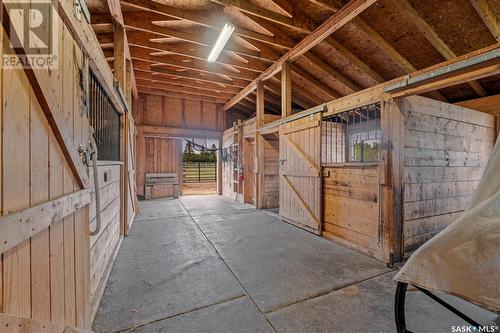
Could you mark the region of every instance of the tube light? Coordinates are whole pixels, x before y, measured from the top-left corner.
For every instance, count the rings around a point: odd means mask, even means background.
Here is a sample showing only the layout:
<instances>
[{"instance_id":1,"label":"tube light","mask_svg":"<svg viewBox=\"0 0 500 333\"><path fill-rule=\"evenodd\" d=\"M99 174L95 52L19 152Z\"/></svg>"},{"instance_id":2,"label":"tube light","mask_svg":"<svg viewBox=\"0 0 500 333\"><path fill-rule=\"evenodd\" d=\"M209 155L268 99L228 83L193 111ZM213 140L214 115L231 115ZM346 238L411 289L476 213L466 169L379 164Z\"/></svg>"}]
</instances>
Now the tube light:
<instances>
[{"instance_id":1,"label":"tube light","mask_svg":"<svg viewBox=\"0 0 500 333\"><path fill-rule=\"evenodd\" d=\"M225 24L216 42L207 59L210 62L215 62L218 57L222 51L232 34L234 30L235 29L233 25L229 24Z\"/></svg>"}]
</instances>

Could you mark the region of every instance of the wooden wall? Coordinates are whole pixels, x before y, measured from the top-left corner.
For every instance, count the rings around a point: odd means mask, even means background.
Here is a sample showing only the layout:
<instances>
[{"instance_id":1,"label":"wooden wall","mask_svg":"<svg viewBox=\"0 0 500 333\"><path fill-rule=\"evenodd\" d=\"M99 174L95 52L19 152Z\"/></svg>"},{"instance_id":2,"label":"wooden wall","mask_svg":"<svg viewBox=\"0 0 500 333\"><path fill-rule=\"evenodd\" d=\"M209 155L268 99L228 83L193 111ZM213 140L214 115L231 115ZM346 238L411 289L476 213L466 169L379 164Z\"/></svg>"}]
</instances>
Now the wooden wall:
<instances>
[{"instance_id":1,"label":"wooden wall","mask_svg":"<svg viewBox=\"0 0 500 333\"><path fill-rule=\"evenodd\" d=\"M139 97L137 101L134 100L133 107L133 113L136 125L137 126L145 125L195 129L221 129L223 126L223 115L216 103L212 103L149 94L139 93Z\"/></svg>"},{"instance_id":2,"label":"wooden wall","mask_svg":"<svg viewBox=\"0 0 500 333\"><path fill-rule=\"evenodd\" d=\"M221 106L213 103L140 93L138 100L133 102L133 112L136 126L138 130L136 152L136 170L137 193L142 196L144 195L145 174L161 172L166 173L177 173L180 178L182 138L203 137L219 138L221 130L224 124L224 114L221 110ZM147 131L154 128L154 134Z\"/></svg>"},{"instance_id":3,"label":"wooden wall","mask_svg":"<svg viewBox=\"0 0 500 333\"><path fill-rule=\"evenodd\" d=\"M120 232L121 213L120 206L121 201L120 194L120 175L121 163L117 162L99 162L98 175L100 202L101 227L96 236L90 236L90 282L91 318L95 314L106 285L116 253L117 253L122 236ZM92 186L92 201L89 208L89 220L90 230L96 230L96 215L95 188ZM93 185L93 171L90 169L90 180Z\"/></svg>"},{"instance_id":4,"label":"wooden wall","mask_svg":"<svg viewBox=\"0 0 500 333\"><path fill-rule=\"evenodd\" d=\"M88 205L63 218L54 222L47 228L0 255L0 312L83 328L90 328L89 300L90 299ZM43 112L24 70L3 68L0 72L0 110L2 125L0 152L2 160L0 176L0 210L2 216L73 193L79 190L72 172ZM81 57L81 53L67 29L59 21L59 58L63 59L58 69L51 71L48 80L44 84L50 85L55 98L50 105L52 111L59 116L66 131L75 144L86 144L88 133L88 121L81 111L81 92L79 86L78 64L73 62ZM7 39L1 27L2 38Z\"/></svg>"},{"instance_id":5,"label":"wooden wall","mask_svg":"<svg viewBox=\"0 0 500 333\"><path fill-rule=\"evenodd\" d=\"M137 193L144 197L145 173L176 173L180 175L182 149L181 148L182 141L177 139L173 139L149 137L139 136L137 143L137 157L136 155L137 167L136 179L137 185Z\"/></svg>"},{"instance_id":6,"label":"wooden wall","mask_svg":"<svg viewBox=\"0 0 500 333\"><path fill-rule=\"evenodd\" d=\"M466 208L487 164L491 150L494 144L494 116L465 108L413 95L397 102L404 115L404 144L403 151L404 167L402 176L403 188L403 243L405 252L412 251L436 234L456 219Z\"/></svg>"},{"instance_id":7,"label":"wooden wall","mask_svg":"<svg viewBox=\"0 0 500 333\"><path fill-rule=\"evenodd\" d=\"M379 238L379 227L378 172L378 164L368 163L368 164L329 166L323 168L323 234L327 239L332 239L371 255L379 258L380 245Z\"/></svg>"}]
</instances>

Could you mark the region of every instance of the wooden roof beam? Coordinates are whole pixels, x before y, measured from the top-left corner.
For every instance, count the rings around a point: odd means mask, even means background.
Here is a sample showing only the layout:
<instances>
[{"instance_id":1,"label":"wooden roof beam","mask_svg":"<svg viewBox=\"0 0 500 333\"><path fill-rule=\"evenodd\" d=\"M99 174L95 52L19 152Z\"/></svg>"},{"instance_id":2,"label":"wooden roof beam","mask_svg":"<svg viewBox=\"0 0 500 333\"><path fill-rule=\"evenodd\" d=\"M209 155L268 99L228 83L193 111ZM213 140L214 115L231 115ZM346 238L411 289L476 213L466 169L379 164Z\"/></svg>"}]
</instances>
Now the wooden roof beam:
<instances>
[{"instance_id":1,"label":"wooden roof beam","mask_svg":"<svg viewBox=\"0 0 500 333\"><path fill-rule=\"evenodd\" d=\"M377 0L352 0L337 13L328 19L319 27L303 39L297 44L256 79L251 83L229 102L225 104L224 109L226 110L243 98L256 88L257 81L266 79L274 75L280 71L284 62L288 61L292 62L318 44L328 36L343 26L355 17L365 9L371 5Z\"/></svg>"},{"instance_id":2,"label":"wooden roof beam","mask_svg":"<svg viewBox=\"0 0 500 333\"><path fill-rule=\"evenodd\" d=\"M334 69L328 64L326 63L312 52L308 52L303 56L313 64L328 74L340 84L348 93L352 93L361 90L362 88L354 82L340 73Z\"/></svg>"},{"instance_id":3,"label":"wooden roof beam","mask_svg":"<svg viewBox=\"0 0 500 333\"><path fill-rule=\"evenodd\" d=\"M247 116L252 116L254 112L251 111L251 110L240 104L238 104L234 106L231 108L235 109L240 112Z\"/></svg>"},{"instance_id":4,"label":"wooden roof beam","mask_svg":"<svg viewBox=\"0 0 500 333\"><path fill-rule=\"evenodd\" d=\"M500 73L500 42L490 46L470 53L404 76L394 80L384 86L384 91L394 97L421 94L443 88L460 84L479 79L496 75Z\"/></svg>"},{"instance_id":5,"label":"wooden roof beam","mask_svg":"<svg viewBox=\"0 0 500 333\"><path fill-rule=\"evenodd\" d=\"M307 72L303 70L299 67L295 65L291 65L291 67L292 71L309 83L325 93L330 96L331 99L335 99L341 97L342 95L337 92L321 81L317 78Z\"/></svg>"},{"instance_id":6,"label":"wooden roof beam","mask_svg":"<svg viewBox=\"0 0 500 333\"><path fill-rule=\"evenodd\" d=\"M244 88L248 83L248 81L236 79L231 80L225 79L219 76L200 72L182 68L175 70L170 69L158 66L150 66L153 64L136 59L133 59L134 69L137 69L140 65L141 69L151 71L151 72L161 74L165 74L170 76L188 78L194 79L199 81L213 83L221 85L221 87L230 86L241 88Z\"/></svg>"},{"instance_id":7,"label":"wooden roof beam","mask_svg":"<svg viewBox=\"0 0 500 333\"><path fill-rule=\"evenodd\" d=\"M360 17L356 17L350 22L363 32L370 38L375 41L375 45L382 49L383 52L402 69L407 73L415 72L417 69L405 58L377 32ZM323 7L330 10L335 13L343 6L339 0L310 0ZM448 100L438 91L434 91L433 94L436 99L444 101Z\"/></svg>"},{"instance_id":8,"label":"wooden roof beam","mask_svg":"<svg viewBox=\"0 0 500 333\"><path fill-rule=\"evenodd\" d=\"M495 14L489 5L486 0L470 0L471 3L496 40L498 42L500 42L500 20L495 15Z\"/></svg>"},{"instance_id":9,"label":"wooden roof beam","mask_svg":"<svg viewBox=\"0 0 500 333\"><path fill-rule=\"evenodd\" d=\"M226 99L217 98L211 97L198 95L185 93L181 93L159 89L147 86L138 85L138 92L140 92L148 94L165 96L175 98L204 101L211 103L223 103L228 100Z\"/></svg>"},{"instance_id":10,"label":"wooden roof beam","mask_svg":"<svg viewBox=\"0 0 500 333\"><path fill-rule=\"evenodd\" d=\"M166 37L173 37L188 42L203 46L211 47L217 36L209 33L196 33L196 34L178 30L171 29L153 24L152 22L145 19L138 19L137 16L139 16L143 13L131 13L129 12L124 14L124 20L127 28L141 31L153 33L159 36ZM274 61L275 59L261 51L248 49L237 45L232 45L229 42L226 46L223 52L233 52L239 55L255 58L267 61Z\"/></svg>"},{"instance_id":11,"label":"wooden roof beam","mask_svg":"<svg viewBox=\"0 0 500 333\"><path fill-rule=\"evenodd\" d=\"M151 49L151 52L159 52L163 51L195 59L206 61L211 48L206 46L190 44L166 44L158 42L150 41L151 37L149 33L138 31L129 31L128 33L130 45L140 47ZM260 73L266 69L269 65L257 59L253 58L244 58L245 61L239 61L224 54L221 54L217 60L217 64L229 65L238 69L248 70ZM100 40L105 41L104 37Z\"/></svg>"},{"instance_id":12,"label":"wooden roof beam","mask_svg":"<svg viewBox=\"0 0 500 333\"><path fill-rule=\"evenodd\" d=\"M151 80L162 83L170 84L174 84L180 86L191 88L195 88L215 92L222 92L235 95L242 89L235 87L231 86L227 86L223 87L220 85L207 82L197 81L199 80L177 77L170 77L158 73L148 72L142 70L138 70L136 74L137 79Z\"/></svg>"},{"instance_id":13,"label":"wooden roof beam","mask_svg":"<svg viewBox=\"0 0 500 333\"><path fill-rule=\"evenodd\" d=\"M222 27L222 22L219 17L223 15L222 10L215 13L212 9L210 12L190 11L184 10L154 1L150 2L149 6L140 0L122 0L121 3L143 11L148 11L187 21L219 31ZM239 36L246 37L264 42L273 45L281 47L291 47L294 45L290 45L274 36L259 33L240 27L236 25L235 28L234 34Z\"/></svg>"},{"instance_id":14,"label":"wooden roof beam","mask_svg":"<svg viewBox=\"0 0 500 333\"><path fill-rule=\"evenodd\" d=\"M189 59L185 62L181 60L173 59L167 55L151 55L149 50L141 47L132 47L131 52L132 58L159 64L194 70L204 73L227 76L227 77L250 81L259 76L255 73L250 71L232 71L218 64L211 64L195 59Z\"/></svg>"},{"instance_id":15,"label":"wooden roof beam","mask_svg":"<svg viewBox=\"0 0 500 333\"><path fill-rule=\"evenodd\" d=\"M292 97L293 101L297 102L298 101L308 106L308 108L321 104L323 101L314 94L308 90L294 83L294 81L292 76ZM265 80L266 87L268 86L272 88L273 90L277 92L278 96L281 96L281 76L280 79L273 77L266 81ZM300 105L299 103L296 104Z\"/></svg>"},{"instance_id":16,"label":"wooden roof beam","mask_svg":"<svg viewBox=\"0 0 500 333\"><path fill-rule=\"evenodd\" d=\"M134 63L134 71L150 74L154 77L163 78L167 80L173 80L178 79L185 80L189 82L194 82L203 84L218 85L220 89L224 89L228 87L237 88L240 92L245 86L245 81L241 82L242 81L233 80L233 82L230 82L217 78L202 76L197 72L191 72L187 70L181 71L176 71L158 67L151 67L151 63L140 63L136 60Z\"/></svg>"},{"instance_id":17,"label":"wooden roof beam","mask_svg":"<svg viewBox=\"0 0 500 333\"><path fill-rule=\"evenodd\" d=\"M375 84L385 82L385 79L368 66L365 62L355 55L348 49L336 40L332 35L324 39L324 44L337 50L345 59L354 64L374 81ZM248 14L248 16L261 26L275 35L280 37L280 40L285 40L292 45L296 43L295 39L290 36L275 26L275 24L259 17ZM302 21L308 23L301 28L308 33L316 27L315 23L311 18L307 21ZM294 12L302 16L307 16L296 8L294 8Z\"/></svg>"},{"instance_id":18,"label":"wooden roof beam","mask_svg":"<svg viewBox=\"0 0 500 333\"><path fill-rule=\"evenodd\" d=\"M170 91L191 93L197 95L214 97L219 98L224 98L228 99L232 98L235 94L227 93L219 91L216 91L199 88L187 87L182 85L178 85L174 82L166 83L168 82L151 79L145 79L138 77L137 79L137 83L142 86L149 86L153 88L157 88Z\"/></svg>"},{"instance_id":19,"label":"wooden roof beam","mask_svg":"<svg viewBox=\"0 0 500 333\"><path fill-rule=\"evenodd\" d=\"M434 30L420 15L416 10L409 2L408 0L395 0L396 2L404 12L413 22L417 28L440 54L447 60L453 59L457 56L451 49L437 34ZM476 81L472 81L468 83L474 92L480 96L486 96L487 94L486 90Z\"/></svg>"}]
</instances>

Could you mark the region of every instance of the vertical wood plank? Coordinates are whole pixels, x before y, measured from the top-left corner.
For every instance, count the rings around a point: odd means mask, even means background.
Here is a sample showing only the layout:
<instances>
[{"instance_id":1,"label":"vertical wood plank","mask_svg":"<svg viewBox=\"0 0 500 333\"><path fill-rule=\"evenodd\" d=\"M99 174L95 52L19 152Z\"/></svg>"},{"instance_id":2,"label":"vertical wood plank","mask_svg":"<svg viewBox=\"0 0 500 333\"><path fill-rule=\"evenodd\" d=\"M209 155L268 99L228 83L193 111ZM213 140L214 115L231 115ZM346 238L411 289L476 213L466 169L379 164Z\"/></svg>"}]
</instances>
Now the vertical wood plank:
<instances>
[{"instance_id":1,"label":"vertical wood plank","mask_svg":"<svg viewBox=\"0 0 500 333\"><path fill-rule=\"evenodd\" d=\"M49 184L48 135L50 128L33 92L30 92L31 111L30 122L30 128L31 192L30 206L42 203L48 201L49 197ZM47 228L31 238L31 277L32 317L41 320L50 321L50 276L49 229Z\"/></svg>"},{"instance_id":2,"label":"vertical wood plank","mask_svg":"<svg viewBox=\"0 0 500 333\"><path fill-rule=\"evenodd\" d=\"M74 265L75 267L74 234L74 214L63 219L64 273L64 306L65 312L64 316L66 325L74 326L76 321L75 304L75 295L76 291L75 286ZM74 99L78 97L74 93L75 75L74 68L75 64L73 62L76 57L74 43L69 31L64 28L63 35L63 51L64 57L62 71L62 109L68 130L74 137L74 121L76 110L74 110L75 103ZM74 192L74 179L68 164L64 160L63 165L63 190L64 194L69 194Z\"/></svg>"},{"instance_id":3,"label":"vertical wood plank","mask_svg":"<svg viewBox=\"0 0 500 333\"><path fill-rule=\"evenodd\" d=\"M80 328L89 328L90 324L90 307L90 249L89 228L88 224L89 216L88 206L75 212L75 269L76 293L75 309L76 313L76 326Z\"/></svg>"},{"instance_id":4,"label":"vertical wood plank","mask_svg":"<svg viewBox=\"0 0 500 333\"><path fill-rule=\"evenodd\" d=\"M3 99L4 94L3 91L3 72L4 74L3 66L3 62L0 62L0 124L3 123L4 100ZM3 291L4 286L3 281L3 254L0 254L0 312L4 312ZM0 163L0 214L3 215L3 187L2 183L3 175L3 163ZM0 29L0 58L3 58L4 29ZM0 156L4 157L3 156L3 128L4 127L0 126Z\"/></svg>"},{"instance_id":5,"label":"vertical wood plank","mask_svg":"<svg viewBox=\"0 0 500 333\"><path fill-rule=\"evenodd\" d=\"M4 109L3 116L3 149L2 154L3 170L3 213L5 214L29 207L30 168L29 137L29 86L28 81L22 70L10 70L3 73L3 105ZM16 247L3 254L4 312L11 314L30 317L31 311L30 250L30 240L27 240Z\"/></svg>"},{"instance_id":6,"label":"vertical wood plank","mask_svg":"<svg viewBox=\"0 0 500 333\"><path fill-rule=\"evenodd\" d=\"M292 87L291 74L292 76L291 66L289 63L285 62L282 67L281 78L281 96L282 118L286 117L292 114Z\"/></svg>"},{"instance_id":7,"label":"vertical wood plank","mask_svg":"<svg viewBox=\"0 0 500 333\"><path fill-rule=\"evenodd\" d=\"M64 301L64 228L63 219L52 224L50 228L50 272L51 278L50 282L51 300L51 321L57 323L64 324L65 320ZM54 199L63 195L63 155L54 136L50 134L49 143L49 156L50 166L49 189L50 199Z\"/></svg>"}]
</instances>

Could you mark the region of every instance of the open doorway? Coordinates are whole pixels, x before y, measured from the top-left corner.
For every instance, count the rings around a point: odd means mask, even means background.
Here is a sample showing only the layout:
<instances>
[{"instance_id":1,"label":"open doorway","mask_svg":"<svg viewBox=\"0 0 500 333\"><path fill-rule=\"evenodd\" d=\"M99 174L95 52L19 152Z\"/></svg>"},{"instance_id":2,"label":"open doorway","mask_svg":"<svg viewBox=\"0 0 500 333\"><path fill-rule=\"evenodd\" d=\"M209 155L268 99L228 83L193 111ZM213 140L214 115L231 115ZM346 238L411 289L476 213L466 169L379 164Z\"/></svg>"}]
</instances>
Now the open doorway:
<instances>
[{"instance_id":1,"label":"open doorway","mask_svg":"<svg viewBox=\"0 0 500 333\"><path fill-rule=\"evenodd\" d=\"M243 146L243 166L244 172L243 177L244 187L244 203L248 203L254 205L256 204L256 179L255 174L256 170L255 163L255 140L250 138L244 139Z\"/></svg>"},{"instance_id":2,"label":"open doorway","mask_svg":"<svg viewBox=\"0 0 500 333\"><path fill-rule=\"evenodd\" d=\"M204 195L217 194L217 162L218 140L214 139L183 139L182 168L182 195Z\"/></svg>"}]
</instances>

